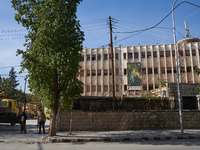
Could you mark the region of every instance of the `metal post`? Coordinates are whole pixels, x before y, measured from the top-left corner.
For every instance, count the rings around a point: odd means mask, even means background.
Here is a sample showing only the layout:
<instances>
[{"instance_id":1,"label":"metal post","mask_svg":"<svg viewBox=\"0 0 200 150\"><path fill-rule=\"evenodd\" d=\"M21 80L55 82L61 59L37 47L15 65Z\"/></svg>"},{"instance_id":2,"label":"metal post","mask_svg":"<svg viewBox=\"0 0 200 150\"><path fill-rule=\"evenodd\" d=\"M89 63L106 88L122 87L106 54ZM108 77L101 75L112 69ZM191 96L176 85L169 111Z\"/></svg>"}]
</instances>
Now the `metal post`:
<instances>
[{"instance_id":1,"label":"metal post","mask_svg":"<svg viewBox=\"0 0 200 150\"><path fill-rule=\"evenodd\" d=\"M115 102L114 104L115 100L115 87L114 83L115 85L114 80L114 70L113 55L113 49L112 34L112 27L111 16L109 16L109 20L110 32L110 42L111 54L111 58L112 72L112 88L113 94L112 98L113 102L113 110L115 110Z\"/></svg>"},{"instance_id":2,"label":"metal post","mask_svg":"<svg viewBox=\"0 0 200 150\"><path fill-rule=\"evenodd\" d=\"M25 115L26 105L26 96L25 89L26 91L26 86L27 74L25 80L24 92L25 96L24 105L24 113Z\"/></svg>"},{"instance_id":3,"label":"metal post","mask_svg":"<svg viewBox=\"0 0 200 150\"><path fill-rule=\"evenodd\" d=\"M177 81L178 98L179 108L180 123L181 130L181 134L183 134L183 130L182 119L182 115L181 104L180 93L179 78L179 69L178 64L177 51L176 38L175 27L174 12L174 6L177 0L175 0L175 1L172 6L172 12L173 26L173 31L174 41L175 53L176 67Z\"/></svg>"}]
</instances>

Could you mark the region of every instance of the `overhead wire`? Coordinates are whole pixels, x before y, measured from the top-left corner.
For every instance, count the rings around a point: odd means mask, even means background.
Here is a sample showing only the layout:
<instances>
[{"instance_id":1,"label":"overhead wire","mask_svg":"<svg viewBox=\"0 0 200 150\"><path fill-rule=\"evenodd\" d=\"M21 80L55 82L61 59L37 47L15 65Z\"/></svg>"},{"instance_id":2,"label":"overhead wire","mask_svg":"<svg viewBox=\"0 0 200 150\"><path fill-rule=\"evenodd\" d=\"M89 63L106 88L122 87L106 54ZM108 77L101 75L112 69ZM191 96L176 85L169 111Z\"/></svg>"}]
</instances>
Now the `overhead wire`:
<instances>
[{"instance_id":1,"label":"overhead wire","mask_svg":"<svg viewBox=\"0 0 200 150\"><path fill-rule=\"evenodd\" d=\"M115 33L123 33L121 34L126 33L130 33L141 32L146 31L152 29L156 27L166 19L172 12L171 10L170 13L167 14L163 19L153 26L148 28L134 31L128 32L112 32ZM175 7L174 7L173 11L174 10L182 4L185 3L187 3L200 8L200 6L197 5L186 1L183 1L180 3Z\"/></svg>"},{"instance_id":2,"label":"overhead wire","mask_svg":"<svg viewBox=\"0 0 200 150\"><path fill-rule=\"evenodd\" d=\"M117 41L115 42L119 42L127 39L132 37L136 35L138 35L144 32L145 31L155 28L167 18L172 12L171 10L170 13L169 13L160 21L155 25L151 27L145 29L137 30L129 32L112 32L115 33L120 33L124 34L129 33L137 33L132 35ZM180 3L175 7L174 7L173 11L174 10L182 4L185 3L187 3L200 8L200 6L197 5L186 1L183 1ZM183 35L179 32L177 33L181 34L181 36ZM176 31L178 30L176 29L175 29ZM183 37L185 38L184 35Z\"/></svg>"}]
</instances>

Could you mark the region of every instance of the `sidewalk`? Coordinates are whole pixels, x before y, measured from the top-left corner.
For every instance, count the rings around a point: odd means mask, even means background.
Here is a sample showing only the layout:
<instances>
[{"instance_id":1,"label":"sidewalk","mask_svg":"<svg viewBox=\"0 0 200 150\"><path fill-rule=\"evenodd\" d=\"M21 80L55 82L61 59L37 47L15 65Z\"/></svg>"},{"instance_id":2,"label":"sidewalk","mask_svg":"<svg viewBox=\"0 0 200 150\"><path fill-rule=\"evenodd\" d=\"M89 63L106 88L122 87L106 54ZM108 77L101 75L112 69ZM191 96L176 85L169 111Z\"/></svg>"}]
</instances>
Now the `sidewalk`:
<instances>
[{"instance_id":1,"label":"sidewalk","mask_svg":"<svg viewBox=\"0 0 200 150\"><path fill-rule=\"evenodd\" d=\"M52 143L73 142L113 142L134 141L141 141L162 140L167 140L188 139L200 139L200 129L185 129L183 135L179 134L182 132L179 130L142 130L120 131L72 131L72 133L70 136L69 132L57 132L57 136L49 137L48 134L37 134L37 131L33 130L28 131L27 134L20 134L19 131L12 132L10 131L5 132L0 132L0 142L3 143L11 143L15 142L20 143L27 143L31 144L38 143Z\"/></svg>"}]
</instances>

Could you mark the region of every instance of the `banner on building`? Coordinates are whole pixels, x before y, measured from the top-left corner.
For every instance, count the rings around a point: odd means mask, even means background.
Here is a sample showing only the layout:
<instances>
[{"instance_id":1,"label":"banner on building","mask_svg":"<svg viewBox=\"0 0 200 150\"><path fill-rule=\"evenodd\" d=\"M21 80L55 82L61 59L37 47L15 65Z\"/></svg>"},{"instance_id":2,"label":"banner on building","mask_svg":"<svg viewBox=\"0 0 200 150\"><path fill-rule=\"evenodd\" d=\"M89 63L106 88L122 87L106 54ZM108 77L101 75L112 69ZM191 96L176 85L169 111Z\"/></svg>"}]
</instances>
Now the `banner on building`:
<instances>
[{"instance_id":1,"label":"banner on building","mask_svg":"<svg viewBox=\"0 0 200 150\"><path fill-rule=\"evenodd\" d=\"M141 63L139 62L135 62L137 63L127 63L127 78L128 90L142 90L142 78L141 67Z\"/></svg>"}]
</instances>

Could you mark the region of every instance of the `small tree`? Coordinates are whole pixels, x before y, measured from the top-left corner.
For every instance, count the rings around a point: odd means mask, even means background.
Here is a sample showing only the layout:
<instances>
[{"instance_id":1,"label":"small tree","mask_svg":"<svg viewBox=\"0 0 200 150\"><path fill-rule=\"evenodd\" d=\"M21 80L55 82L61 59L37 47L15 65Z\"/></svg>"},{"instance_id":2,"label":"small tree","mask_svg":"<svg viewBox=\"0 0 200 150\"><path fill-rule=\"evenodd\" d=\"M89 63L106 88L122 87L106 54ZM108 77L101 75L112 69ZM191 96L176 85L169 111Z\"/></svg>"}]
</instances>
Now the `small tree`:
<instances>
[{"instance_id":1,"label":"small tree","mask_svg":"<svg viewBox=\"0 0 200 150\"><path fill-rule=\"evenodd\" d=\"M10 78L11 82L13 82L14 88L15 88L19 85L18 80L16 80L17 75L16 77L16 71L14 71L14 67L12 67L9 73L9 77L10 75L9 80Z\"/></svg>"},{"instance_id":2,"label":"small tree","mask_svg":"<svg viewBox=\"0 0 200 150\"><path fill-rule=\"evenodd\" d=\"M12 7L18 12L15 16L16 21L26 27L28 31L28 35L26 37L26 50L18 50L17 55L21 54L23 59L22 63L21 61L22 71L27 68L29 75L28 74L29 80L28 79L30 90L35 92L42 100L44 105L49 108L53 111L51 120L49 136L53 136L56 135L56 116L58 111L59 101L62 95L61 105L65 110L70 105L70 100L74 100L80 97L82 87L82 83L76 77L78 71L80 67L79 62L81 59L82 43L84 39L83 37L84 35L80 28L79 21L76 20L76 16L77 6L83 0L12 0Z\"/></svg>"},{"instance_id":3,"label":"small tree","mask_svg":"<svg viewBox=\"0 0 200 150\"><path fill-rule=\"evenodd\" d=\"M196 72L199 76L200 72L200 69L199 68L195 68L194 72ZM200 86L196 88L197 92L198 90L200 94Z\"/></svg>"}]
</instances>

